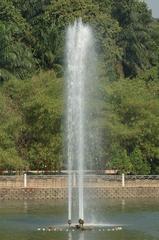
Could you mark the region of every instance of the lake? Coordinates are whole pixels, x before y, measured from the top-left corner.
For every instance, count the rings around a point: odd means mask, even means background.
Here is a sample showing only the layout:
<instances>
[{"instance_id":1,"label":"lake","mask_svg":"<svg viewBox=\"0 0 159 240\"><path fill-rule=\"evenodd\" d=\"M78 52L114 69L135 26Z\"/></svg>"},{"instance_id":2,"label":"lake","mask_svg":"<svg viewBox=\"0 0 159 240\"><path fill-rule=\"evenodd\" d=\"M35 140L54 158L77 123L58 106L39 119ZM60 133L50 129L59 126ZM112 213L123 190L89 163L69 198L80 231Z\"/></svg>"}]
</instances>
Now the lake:
<instances>
[{"instance_id":1,"label":"lake","mask_svg":"<svg viewBox=\"0 0 159 240\"><path fill-rule=\"evenodd\" d=\"M85 208L85 221L88 223L101 224L106 226L92 231L82 231L68 232L64 231L60 232L45 232L39 231L36 229L49 226L62 225L67 223L67 204L64 200L40 201L0 201L0 239L3 240L76 240L106 240L104 239L113 240L155 240L159 239L159 200L125 200L105 200L103 201L87 201ZM77 212L77 203L74 201L74 210L73 219L78 219L76 212ZM123 228L119 231L115 231L113 226L120 226Z\"/></svg>"}]
</instances>

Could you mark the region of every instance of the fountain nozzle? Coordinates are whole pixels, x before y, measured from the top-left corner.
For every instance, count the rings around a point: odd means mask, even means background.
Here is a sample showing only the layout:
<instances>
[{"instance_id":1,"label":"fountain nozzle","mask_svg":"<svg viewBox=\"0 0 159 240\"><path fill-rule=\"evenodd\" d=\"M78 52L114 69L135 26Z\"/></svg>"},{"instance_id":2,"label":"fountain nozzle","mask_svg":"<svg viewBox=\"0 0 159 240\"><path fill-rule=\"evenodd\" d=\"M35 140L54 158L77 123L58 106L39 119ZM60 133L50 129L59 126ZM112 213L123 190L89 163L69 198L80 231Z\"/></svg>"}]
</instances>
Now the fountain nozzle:
<instances>
[{"instance_id":1,"label":"fountain nozzle","mask_svg":"<svg viewBox=\"0 0 159 240\"><path fill-rule=\"evenodd\" d=\"M79 223L81 227L82 225L82 228L84 224L84 220L83 219L79 219Z\"/></svg>"},{"instance_id":2,"label":"fountain nozzle","mask_svg":"<svg viewBox=\"0 0 159 240\"><path fill-rule=\"evenodd\" d=\"M70 219L68 221L68 225L71 226L71 222L72 223Z\"/></svg>"}]
</instances>

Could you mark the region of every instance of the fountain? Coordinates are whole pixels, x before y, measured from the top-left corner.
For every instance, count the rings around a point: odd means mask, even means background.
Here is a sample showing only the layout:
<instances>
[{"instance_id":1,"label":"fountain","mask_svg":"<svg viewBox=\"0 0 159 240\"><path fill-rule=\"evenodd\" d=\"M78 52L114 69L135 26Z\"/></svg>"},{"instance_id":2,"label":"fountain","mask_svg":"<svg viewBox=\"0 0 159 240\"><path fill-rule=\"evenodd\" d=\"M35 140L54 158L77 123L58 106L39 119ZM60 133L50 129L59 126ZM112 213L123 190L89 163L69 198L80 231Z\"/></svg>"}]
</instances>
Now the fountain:
<instances>
[{"instance_id":1,"label":"fountain","mask_svg":"<svg viewBox=\"0 0 159 240\"><path fill-rule=\"evenodd\" d=\"M67 99L66 124L67 157L68 161L68 220L67 224L44 227L39 227L37 231L60 232L69 232L70 237L71 239L71 232L78 231L115 231L119 231L123 228L117 225L89 223L85 223L84 214L84 175L86 167L86 160L89 150L88 131L89 133L88 124L90 125L90 111L88 108L90 101L91 91L94 87L94 83L92 81L95 69L95 62L93 34L91 28L88 24L84 24L80 18L74 22L74 24L68 26L66 38L66 70L65 74ZM78 190L78 221L75 223L72 222L73 195L75 190ZM77 179L77 189L75 182L75 172ZM81 233L81 239L83 239L83 235Z\"/></svg>"},{"instance_id":2,"label":"fountain","mask_svg":"<svg viewBox=\"0 0 159 240\"><path fill-rule=\"evenodd\" d=\"M80 231L109 231L118 231L122 230L122 227L115 224L96 223L96 221L90 222L92 223L85 222L84 207L84 180L86 167L85 163L90 152L90 147L88 137L89 130L92 119L90 116L92 114L92 110L90 111L89 105L92 99L92 90L95 86L93 80L95 75L95 60L94 39L92 29L88 24L84 24L81 19L77 19L73 24L68 26L66 37L66 71L65 71L67 107L66 112L66 136L67 148L68 170L68 220L67 224L63 224L61 225L57 224L44 227L38 227L37 230L44 232L68 232L71 240L71 232ZM76 193L78 189L78 218L74 223L73 220L72 214L73 204L73 197ZM83 235L81 232L80 239L83 239ZM91 139L93 135L91 131ZM75 173L76 175L76 181L75 181ZM93 142L91 141L91 147Z\"/></svg>"},{"instance_id":3,"label":"fountain","mask_svg":"<svg viewBox=\"0 0 159 240\"><path fill-rule=\"evenodd\" d=\"M72 215L72 205L73 183L72 179L73 177L73 170L77 170L78 193L78 197L79 211L78 215L79 219L79 226L83 226L84 222L84 174L85 150L86 138L85 133L86 113L87 115L86 102L87 95L86 88L86 82L88 82L88 76L90 65L89 61L90 53L94 50L90 48L94 47L93 46L93 36L92 31L89 25L83 23L81 19L74 21L74 24L69 26L67 30L66 43L66 70L67 92L67 148L68 170L68 224L71 225Z\"/></svg>"}]
</instances>

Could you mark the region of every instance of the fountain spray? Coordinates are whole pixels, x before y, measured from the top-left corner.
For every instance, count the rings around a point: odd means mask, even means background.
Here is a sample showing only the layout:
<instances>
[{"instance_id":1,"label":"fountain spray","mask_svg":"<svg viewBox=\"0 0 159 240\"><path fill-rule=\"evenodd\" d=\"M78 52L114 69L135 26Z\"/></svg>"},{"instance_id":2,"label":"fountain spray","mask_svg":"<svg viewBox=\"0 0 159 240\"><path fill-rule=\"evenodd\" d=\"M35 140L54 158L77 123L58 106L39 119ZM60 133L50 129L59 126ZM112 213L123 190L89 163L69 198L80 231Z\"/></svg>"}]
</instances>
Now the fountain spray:
<instances>
[{"instance_id":1,"label":"fountain spray","mask_svg":"<svg viewBox=\"0 0 159 240\"><path fill-rule=\"evenodd\" d=\"M68 170L68 218L70 223L72 219L72 200L73 182L72 178L73 170L77 170L78 192L78 200L79 210L78 215L80 223L84 224L84 174L85 150L85 144L86 146L85 138L86 126L85 128L86 116L86 103L85 105L87 95L86 90L86 83L88 79L88 75L87 73L89 69L88 64L88 58L91 50L93 36L92 31L89 25L83 23L81 19L75 21L73 25L69 25L67 30L66 41L66 70L67 92L67 148Z\"/></svg>"}]
</instances>

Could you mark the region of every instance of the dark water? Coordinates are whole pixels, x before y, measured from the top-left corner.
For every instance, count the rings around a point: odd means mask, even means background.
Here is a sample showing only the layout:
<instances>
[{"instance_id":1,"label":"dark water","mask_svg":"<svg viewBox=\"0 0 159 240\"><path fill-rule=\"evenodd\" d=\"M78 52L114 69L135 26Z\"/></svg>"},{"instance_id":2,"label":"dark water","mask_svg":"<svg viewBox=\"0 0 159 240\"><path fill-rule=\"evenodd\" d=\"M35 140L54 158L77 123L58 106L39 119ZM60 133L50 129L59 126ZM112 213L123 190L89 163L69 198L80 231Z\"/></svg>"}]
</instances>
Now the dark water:
<instances>
[{"instance_id":1,"label":"dark water","mask_svg":"<svg viewBox=\"0 0 159 240\"><path fill-rule=\"evenodd\" d=\"M8 201L0 202L0 240L72 240L142 240L155 240L159 239L159 201L141 200L136 201L120 200L116 201L112 200L98 201L88 202L85 210L86 214L85 218L87 222L96 223L101 223L109 225L113 224L122 225L122 231L110 231L105 230L104 232L97 231L73 232L41 232L37 231L37 228L51 225L64 224L67 222L67 203L57 200L59 201L38 201L34 202L29 201L19 202L21 201L13 202Z\"/></svg>"}]
</instances>

